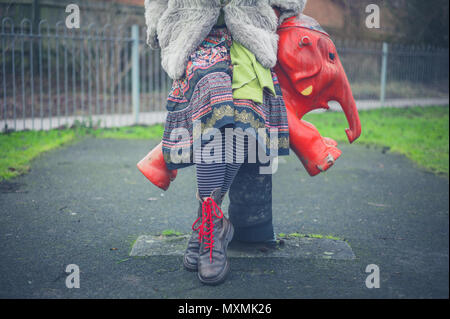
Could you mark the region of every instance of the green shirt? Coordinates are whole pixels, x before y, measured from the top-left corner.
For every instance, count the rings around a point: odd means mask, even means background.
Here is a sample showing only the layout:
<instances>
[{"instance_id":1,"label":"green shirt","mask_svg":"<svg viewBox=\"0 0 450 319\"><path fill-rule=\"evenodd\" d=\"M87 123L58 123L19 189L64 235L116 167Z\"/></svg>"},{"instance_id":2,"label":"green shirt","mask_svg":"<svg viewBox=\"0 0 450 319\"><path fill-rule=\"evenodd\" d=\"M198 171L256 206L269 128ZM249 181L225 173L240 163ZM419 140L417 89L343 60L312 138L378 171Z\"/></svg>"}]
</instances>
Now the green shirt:
<instances>
[{"instance_id":1,"label":"green shirt","mask_svg":"<svg viewBox=\"0 0 450 319\"><path fill-rule=\"evenodd\" d=\"M231 59L233 66L233 78L232 82L233 96L234 99L250 99L257 103L262 104L263 102L263 94L264 88L269 89L273 96L276 96L271 70L263 67L256 59L255 55L239 43L234 40L230 51Z\"/></svg>"},{"instance_id":2,"label":"green shirt","mask_svg":"<svg viewBox=\"0 0 450 319\"><path fill-rule=\"evenodd\" d=\"M231 60L233 67L233 78L232 82L233 96L234 99L248 99L260 104L263 104L263 93L265 87L271 92L273 96L277 96L275 90L272 77L271 70L263 67L256 59L255 55L239 43L233 40L233 42L230 50ZM222 10L216 25L221 26L225 25L224 14Z\"/></svg>"}]
</instances>

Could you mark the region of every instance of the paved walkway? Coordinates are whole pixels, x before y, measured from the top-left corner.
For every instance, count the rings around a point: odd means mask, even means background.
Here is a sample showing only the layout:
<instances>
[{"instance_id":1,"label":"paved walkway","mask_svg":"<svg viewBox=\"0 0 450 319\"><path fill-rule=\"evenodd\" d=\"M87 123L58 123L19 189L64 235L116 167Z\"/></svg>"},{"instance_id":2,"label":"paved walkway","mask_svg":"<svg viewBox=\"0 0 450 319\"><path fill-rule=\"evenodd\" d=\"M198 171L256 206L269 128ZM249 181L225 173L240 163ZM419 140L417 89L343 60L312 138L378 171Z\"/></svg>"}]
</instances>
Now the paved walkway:
<instances>
[{"instance_id":1,"label":"paved walkway","mask_svg":"<svg viewBox=\"0 0 450 319\"><path fill-rule=\"evenodd\" d=\"M163 193L148 183L134 166L158 141L134 141L87 139L79 143L46 153L34 161L30 173L0 184L0 298L69 298L92 297L111 298L326 298L449 298L449 180L424 171L402 156L356 145L342 146L343 156L329 172L311 179L294 156L284 158L274 179L274 222L277 233L289 233L331 235L349 244L355 258L315 258L296 253L304 247L288 247L280 258L259 256L231 258L231 276L222 286L204 287L193 273L184 271L180 255L168 256L131 257L130 252L137 238L142 235L153 236L170 229L188 234L196 211L194 170L190 168L180 171L179 176L168 192ZM80 289L67 289L65 268L69 263L80 266ZM366 289L366 266L376 263L380 270L381 288ZM311 247L313 255L321 248ZM228 200L223 206L227 212Z\"/></svg>"},{"instance_id":2,"label":"paved walkway","mask_svg":"<svg viewBox=\"0 0 450 319\"><path fill-rule=\"evenodd\" d=\"M6 124L8 128L13 129L14 127L17 131L26 130L39 129L47 130L57 128L63 125L71 126L77 121L86 121L87 119L80 116L71 116L63 117L42 118L18 118L14 121L13 119L4 120L0 120L0 129L3 130ZM102 127L116 127L132 125L136 123L136 115L129 113L125 114L116 114L96 115L92 116L92 123L96 124L99 120ZM423 99L405 99L387 100L384 106L399 108L417 106L432 106L449 105L449 98L439 98L435 99L425 98ZM166 118L166 112L145 112L139 114L139 124L150 125L158 123L164 123ZM378 100L362 100L357 102L357 106L359 110L366 110L384 107ZM334 111L343 111L337 102L330 102L330 109ZM322 112L325 110L317 110L314 112Z\"/></svg>"}]
</instances>

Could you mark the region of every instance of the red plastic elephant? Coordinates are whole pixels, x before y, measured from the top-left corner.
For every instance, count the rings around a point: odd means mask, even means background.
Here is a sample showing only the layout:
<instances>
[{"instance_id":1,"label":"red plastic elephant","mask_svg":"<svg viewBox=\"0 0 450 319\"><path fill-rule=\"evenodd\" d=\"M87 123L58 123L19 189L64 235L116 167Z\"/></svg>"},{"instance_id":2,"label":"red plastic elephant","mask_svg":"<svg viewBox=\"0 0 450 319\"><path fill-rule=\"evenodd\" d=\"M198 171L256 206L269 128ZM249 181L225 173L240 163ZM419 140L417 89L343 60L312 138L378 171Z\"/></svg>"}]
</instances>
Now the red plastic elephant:
<instances>
[{"instance_id":1,"label":"red plastic elephant","mask_svg":"<svg viewBox=\"0 0 450 319\"><path fill-rule=\"evenodd\" d=\"M313 18L303 15L299 18L295 17L288 19L278 28L279 39L278 65L274 68L278 76L286 105L290 130L290 146L302 162L310 175L314 176L330 168L341 155L341 151L336 148L337 143L329 138L322 138L316 128L311 124L301 119L307 113L318 108L329 109L328 102L333 101L339 102L347 118L350 128L345 131L351 144L361 135L361 126L358 113L349 82L336 50L335 46L329 36Z\"/></svg>"},{"instance_id":2,"label":"red plastic elephant","mask_svg":"<svg viewBox=\"0 0 450 319\"><path fill-rule=\"evenodd\" d=\"M340 156L341 152L337 147L337 143L331 139L322 137L315 126L301 119L305 114L315 109L321 108L328 109L328 101L338 101L343 109L350 127L346 131L350 144L361 135L361 126L358 113L348 80L333 43L327 33L323 31L318 23L308 16L303 15L285 20L278 30L280 36L278 58L278 63L275 69L278 76L286 105L288 116L290 140L290 146L299 158L310 175L314 176L329 169ZM167 190L177 174L176 170L168 170L162 154L162 144L161 143L137 164L139 170L155 185L163 190Z\"/></svg>"}]
</instances>

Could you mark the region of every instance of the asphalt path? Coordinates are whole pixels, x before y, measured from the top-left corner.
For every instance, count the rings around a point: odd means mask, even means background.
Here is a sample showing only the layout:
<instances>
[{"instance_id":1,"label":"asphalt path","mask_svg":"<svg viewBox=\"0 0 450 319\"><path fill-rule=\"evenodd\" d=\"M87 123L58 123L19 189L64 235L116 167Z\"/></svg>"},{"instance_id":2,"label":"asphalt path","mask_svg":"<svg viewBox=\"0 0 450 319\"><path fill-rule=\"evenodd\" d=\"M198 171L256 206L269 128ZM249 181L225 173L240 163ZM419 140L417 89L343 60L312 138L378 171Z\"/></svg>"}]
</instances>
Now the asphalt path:
<instances>
[{"instance_id":1,"label":"asphalt path","mask_svg":"<svg viewBox=\"0 0 450 319\"><path fill-rule=\"evenodd\" d=\"M357 258L351 260L341 260L310 258L231 258L231 274L225 284L215 287L203 286L194 273L183 270L181 256L129 257L133 242L141 235L154 235L169 229L188 234L197 209L194 169L183 169L170 189L164 193L153 186L138 172L135 165L158 141L87 139L44 154L32 162L31 172L0 184L0 298L448 298L449 248L449 177L435 175L418 167L404 156L360 145L342 146L343 156L328 173L310 178L294 155L283 158L274 177L273 204L275 231L281 233L331 235L348 242ZM66 266L76 264L80 270L80 288L67 289L66 284ZM366 288L366 266L376 264L380 274L380 288Z\"/></svg>"}]
</instances>

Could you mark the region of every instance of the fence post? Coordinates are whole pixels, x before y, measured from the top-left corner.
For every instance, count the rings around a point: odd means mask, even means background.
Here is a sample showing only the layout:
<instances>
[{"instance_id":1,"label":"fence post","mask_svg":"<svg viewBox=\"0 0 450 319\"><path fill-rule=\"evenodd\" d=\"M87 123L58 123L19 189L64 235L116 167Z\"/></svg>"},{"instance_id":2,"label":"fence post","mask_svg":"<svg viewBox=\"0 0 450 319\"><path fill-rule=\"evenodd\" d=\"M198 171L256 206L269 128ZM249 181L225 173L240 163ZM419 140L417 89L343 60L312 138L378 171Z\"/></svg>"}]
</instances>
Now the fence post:
<instances>
[{"instance_id":1,"label":"fence post","mask_svg":"<svg viewBox=\"0 0 450 319\"><path fill-rule=\"evenodd\" d=\"M381 79L381 85L380 100L381 106L384 106L386 98L386 94L387 74L388 58L389 50L388 43L384 42L383 41L382 54L382 58Z\"/></svg>"},{"instance_id":2,"label":"fence post","mask_svg":"<svg viewBox=\"0 0 450 319\"><path fill-rule=\"evenodd\" d=\"M131 54L132 70L132 102L134 123L137 124L139 123L140 99L140 85L139 78L140 80L139 71L139 25L132 25L132 50Z\"/></svg>"}]
</instances>

